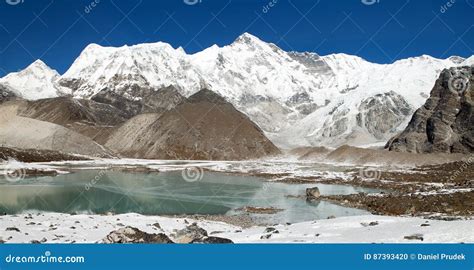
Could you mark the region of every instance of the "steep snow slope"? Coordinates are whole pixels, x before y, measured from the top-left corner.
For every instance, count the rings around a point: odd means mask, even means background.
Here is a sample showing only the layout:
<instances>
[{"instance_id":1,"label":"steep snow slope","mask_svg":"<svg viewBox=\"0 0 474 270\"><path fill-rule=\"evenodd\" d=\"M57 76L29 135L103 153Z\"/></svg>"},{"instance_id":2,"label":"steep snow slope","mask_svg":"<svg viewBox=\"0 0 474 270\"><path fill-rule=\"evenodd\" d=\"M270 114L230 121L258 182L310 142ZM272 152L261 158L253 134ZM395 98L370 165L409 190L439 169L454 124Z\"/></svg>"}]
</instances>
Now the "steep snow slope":
<instances>
[{"instance_id":1,"label":"steep snow slope","mask_svg":"<svg viewBox=\"0 0 474 270\"><path fill-rule=\"evenodd\" d=\"M316 111L297 123L291 130L287 130L272 137L282 144L286 142L292 142L292 146L305 145L324 145L337 146L343 144L362 145L385 141L405 127L415 109L423 104L439 74L444 68L455 65L452 61L437 59L427 56L416 57L398 61L389 65L381 65L369 63L358 57L338 54L322 57L336 74L333 83L328 85L327 90L336 94L327 106ZM305 134L305 136L294 139L296 134Z\"/></svg>"},{"instance_id":2,"label":"steep snow slope","mask_svg":"<svg viewBox=\"0 0 474 270\"><path fill-rule=\"evenodd\" d=\"M470 57L463 62L462 61L461 66L465 65L464 66L474 65L474 56L472 56Z\"/></svg>"},{"instance_id":3,"label":"steep snow slope","mask_svg":"<svg viewBox=\"0 0 474 270\"><path fill-rule=\"evenodd\" d=\"M0 79L0 83L10 87L20 94L20 96L26 99L33 100L56 97L61 94L69 92L68 89L63 89L56 84L60 76L56 71L48 67L45 63L40 60L37 60L23 70L18 72L11 73Z\"/></svg>"}]
</instances>

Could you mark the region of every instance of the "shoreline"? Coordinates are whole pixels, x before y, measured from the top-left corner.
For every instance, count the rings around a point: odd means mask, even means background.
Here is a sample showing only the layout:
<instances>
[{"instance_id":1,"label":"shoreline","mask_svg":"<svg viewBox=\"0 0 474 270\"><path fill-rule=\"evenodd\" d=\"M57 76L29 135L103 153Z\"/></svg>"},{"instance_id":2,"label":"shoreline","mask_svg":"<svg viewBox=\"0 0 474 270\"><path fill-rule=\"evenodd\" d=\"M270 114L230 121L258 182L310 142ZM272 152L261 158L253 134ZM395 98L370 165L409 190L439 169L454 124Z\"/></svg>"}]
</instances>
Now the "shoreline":
<instances>
[{"instance_id":1,"label":"shoreline","mask_svg":"<svg viewBox=\"0 0 474 270\"><path fill-rule=\"evenodd\" d=\"M8 215L0 216L0 242L9 243L102 243L103 239L112 232L121 228L133 227L150 234L156 234L163 233L175 241L177 231L181 230L194 223L205 230L211 236L229 239L236 243L383 243L474 243L474 233L471 229L474 224L473 219L452 221L432 220L415 217L395 217L371 215L344 217L270 226L253 226L246 228L222 222L203 219L177 218L158 216L145 216L137 214L105 215L74 215L54 213L27 213L19 215Z\"/></svg>"}]
</instances>

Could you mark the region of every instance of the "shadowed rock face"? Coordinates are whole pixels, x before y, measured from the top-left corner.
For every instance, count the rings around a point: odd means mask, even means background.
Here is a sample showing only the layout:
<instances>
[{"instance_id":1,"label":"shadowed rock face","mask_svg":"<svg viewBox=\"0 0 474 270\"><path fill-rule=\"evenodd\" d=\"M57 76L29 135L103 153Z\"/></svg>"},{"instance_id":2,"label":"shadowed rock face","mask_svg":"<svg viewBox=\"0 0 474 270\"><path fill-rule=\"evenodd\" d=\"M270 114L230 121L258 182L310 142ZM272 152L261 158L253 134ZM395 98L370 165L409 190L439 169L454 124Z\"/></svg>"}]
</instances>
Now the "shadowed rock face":
<instances>
[{"instance_id":1,"label":"shadowed rock face","mask_svg":"<svg viewBox=\"0 0 474 270\"><path fill-rule=\"evenodd\" d=\"M135 100L128 98L123 94L105 89L92 97L92 100L102 103L109 104L124 111L127 115L130 118L136 115L144 113L160 113L173 108L184 100L186 98L180 94L176 88L172 86L170 86L157 90L149 88L138 88L134 91L140 94L141 100Z\"/></svg>"},{"instance_id":2,"label":"shadowed rock face","mask_svg":"<svg viewBox=\"0 0 474 270\"><path fill-rule=\"evenodd\" d=\"M385 147L392 151L423 153L474 153L474 117L473 112L474 100L474 66L447 69L442 72L431 93L430 98L426 101L425 105L416 111L406 129L400 134L391 139Z\"/></svg>"},{"instance_id":3,"label":"shadowed rock face","mask_svg":"<svg viewBox=\"0 0 474 270\"><path fill-rule=\"evenodd\" d=\"M18 98L18 94L8 87L4 85L0 84L0 104L4 102Z\"/></svg>"},{"instance_id":4,"label":"shadowed rock face","mask_svg":"<svg viewBox=\"0 0 474 270\"><path fill-rule=\"evenodd\" d=\"M23 103L18 110L19 116L27 117L60 125L75 131L92 139L101 144L105 142L112 131L114 127L124 122L128 119L127 114L123 111L111 105L96 102L91 100L77 99L69 97L59 97L32 101L28 101Z\"/></svg>"},{"instance_id":5,"label":"shadowed rock face","mask_svg":"<svg viewBox=\"0 0 474 270\"><path fill-rule=\"evenodd\" d=\"M222 97L209 90L201 90L174 108L161 114L145 114L132 118L119 128L109 139L105 145L127 157L155 159L234 160L257 158L281 153L276 146L267 139L261 129Z\"/></svg>"},{"instance_id":6,"label":"shadowed rock face","mask_svg":"<svg viewBox=\"0 0 474 270\"><path fill-rule=\"evenodd\" d=\"M95 102L90 100L78 99L74 99L70 97L60 97L56 98L44 99L33 101L27 101L23 107L19 109L19 115L65 126L75 123L80 123L89 125L106 126L114 126L126 121L125 114L118 109L110 105Z\"/></svg>"},{"instance_id":7,"label":"shadowed rock face","mask_svg":"<svg viewBox=\"0 0 474 270\"><path fill-rule=\"evenodd\" d=\"M394 135L394 131L407 117L413 113L413 111L409 105L402 96L392 91L368 98L361 103L359 107L360 112L357 116L357 124L361 127L365 127L376 139L383 139L388 134Z\"/></svg>"}]
</instances>

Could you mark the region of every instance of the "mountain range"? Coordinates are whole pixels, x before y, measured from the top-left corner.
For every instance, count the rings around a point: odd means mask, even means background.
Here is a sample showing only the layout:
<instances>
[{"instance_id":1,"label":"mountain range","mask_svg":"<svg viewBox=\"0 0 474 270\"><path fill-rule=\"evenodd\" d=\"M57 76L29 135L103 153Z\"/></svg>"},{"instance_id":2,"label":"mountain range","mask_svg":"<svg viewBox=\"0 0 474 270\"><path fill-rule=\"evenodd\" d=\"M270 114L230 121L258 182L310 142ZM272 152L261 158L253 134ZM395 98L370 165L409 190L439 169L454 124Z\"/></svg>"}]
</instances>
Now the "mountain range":
<instances>
[{"instance_id":1,"label":"mountain range","mask_svg":"<svg viewBox=\"0 0 474 270\"><path fill-rule=\"evenodd\" d=\"M343 54L334 54L323 56L308 52L287 52L250 34L246 33L239 36L231 45L220 47L216 45L194 54L188 54L181 48L175 48L164 42L118 47L105 47L95 44L88 45L64 74L60 75L39 59L22 71L9 74L0 79L0 86L7 97L15 95L31 101L41 99L67 96L80 100L88 100L110 105L121 110L127 119L144 113L159 114L174 107L184 99L191 97L203 89L208 89L222 97L256 124L273 143L281 148L292 148L302 146L326 146L335 147L345 144L358 146L383 144L406 128L415 110L424 105L441 71L449 67L474 65L474 58L451 57L446 59L437 59L426 55L400 60L390 64L374 64L359 57ZM167 91L171 86L175 91Z\"/></svg>"}]
</instances>

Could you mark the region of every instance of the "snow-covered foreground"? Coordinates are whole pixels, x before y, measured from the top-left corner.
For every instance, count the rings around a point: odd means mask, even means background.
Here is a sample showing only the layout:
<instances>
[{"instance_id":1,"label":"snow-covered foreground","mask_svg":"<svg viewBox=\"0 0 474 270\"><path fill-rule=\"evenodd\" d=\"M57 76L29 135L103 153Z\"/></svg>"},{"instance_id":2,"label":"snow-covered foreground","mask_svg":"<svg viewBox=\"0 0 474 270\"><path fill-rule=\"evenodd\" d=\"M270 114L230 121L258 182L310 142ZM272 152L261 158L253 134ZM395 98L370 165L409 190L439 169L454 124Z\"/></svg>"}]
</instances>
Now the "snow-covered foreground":
<instances>
[{"instance_id":1,"label":"snow-covered foreground","mask_svg":"<svg viewBox=\"0 0 474 270\"><path fill-rule=\"evenodd\" d=\"M371 215L347 217L298 223L294 224L272 226L275 230L259 226L248 228L244 228L220 222L153 216L145 216L137 214L126 214L109 216L89 215L73 215L54 213L35 213L28 214L0 216L0 239L8 243L28 243L35 241L50 243L94 243L99 242L112 231L127 226L132 226L149 233L164 233L172 238L172 234L178 230L185 228L188 224L195 222L211 235L230 239L236 243L396 243L400 242L419 243L474 243L473 220L446 221L407 217L392 217ZM404 237L414 236L418 239L409 240Z\"/></svg>"}]
</instances>

